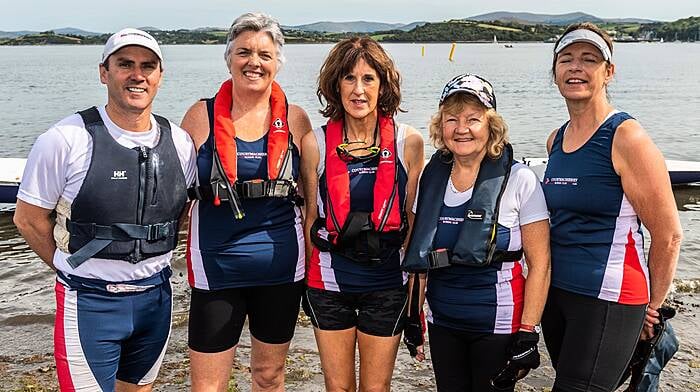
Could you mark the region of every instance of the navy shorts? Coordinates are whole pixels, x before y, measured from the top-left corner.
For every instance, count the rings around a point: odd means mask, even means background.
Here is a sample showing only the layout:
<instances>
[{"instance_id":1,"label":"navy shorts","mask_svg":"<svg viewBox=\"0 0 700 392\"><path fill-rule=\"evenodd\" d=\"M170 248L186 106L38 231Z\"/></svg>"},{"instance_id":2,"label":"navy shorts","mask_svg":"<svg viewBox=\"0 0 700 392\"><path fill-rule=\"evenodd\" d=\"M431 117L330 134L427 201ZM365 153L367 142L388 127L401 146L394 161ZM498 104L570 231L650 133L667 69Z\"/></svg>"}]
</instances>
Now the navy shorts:
<instances>
[{"instance_id":1,"label":"navy shorts","mask_svg":"<svg viewBox=\"0 0 700 392\"><path fill-rule=\"evenodd\" d=\"M115 283L63 275L59 271L55 289L57 306L54 333L54 351L60 390L96 390L113 391L117 380L133 384L144 385L153 383L159 371L169 338L172 308L172 294L169 278L172 272L168 268L152 277L136 281Z\"/></svg>"},{"instance_id":2,"label":"navy shorts","mask_svg":"<svg viewBox=\"0 0 700 392\"><path fill-rule=\"evenodd\" d=\"M192 350L205 353L215 353L224 351L236 345L239 340L247 316L251 335L263 343L278 344L289 342L293 337L300 306L300 301L304 287L303 281L278 285L237 288L210 291L192 288L189 318L188 343Z\"/></svg>"},{"instance_id":3,"label":"navy shorts","mask_svg":"<svg viewBox=\"0 0 700 392\"><path fill-rule=\"evenodd\" d=\"M372 336L388 337L397 335L402 332L406 320L407 302L407 290L405 286L400 288L360 293L352 293L338 292L312 288L307 288L303 301L304 311L310 318L313 325L322 330L342 330L356 327L359 331Z\"/></svg>"}]
</instances>

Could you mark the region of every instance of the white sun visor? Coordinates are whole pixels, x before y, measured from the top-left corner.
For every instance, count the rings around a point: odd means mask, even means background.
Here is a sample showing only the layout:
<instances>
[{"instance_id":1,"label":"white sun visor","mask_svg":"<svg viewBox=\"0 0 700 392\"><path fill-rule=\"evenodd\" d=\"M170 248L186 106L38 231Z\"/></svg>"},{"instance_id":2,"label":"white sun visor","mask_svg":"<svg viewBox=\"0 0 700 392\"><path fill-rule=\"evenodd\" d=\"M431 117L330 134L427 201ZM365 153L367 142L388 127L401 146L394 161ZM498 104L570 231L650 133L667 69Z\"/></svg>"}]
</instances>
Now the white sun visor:
<instances>
[{"instance_id":1,"label":"white sun visor","mask_svg":"<svg viewBox=\"0 0 700 392\"><path fill-rule=\"evenodd\" d=\"M559 54L563 49L576 42L586 42L591 44L598 48L606 61L611 61L612 57L611 51L603 38L593 31L586 29L577 29L566 34L559 42L554 51L555 55Z\"/></svg>"}]
</instances>

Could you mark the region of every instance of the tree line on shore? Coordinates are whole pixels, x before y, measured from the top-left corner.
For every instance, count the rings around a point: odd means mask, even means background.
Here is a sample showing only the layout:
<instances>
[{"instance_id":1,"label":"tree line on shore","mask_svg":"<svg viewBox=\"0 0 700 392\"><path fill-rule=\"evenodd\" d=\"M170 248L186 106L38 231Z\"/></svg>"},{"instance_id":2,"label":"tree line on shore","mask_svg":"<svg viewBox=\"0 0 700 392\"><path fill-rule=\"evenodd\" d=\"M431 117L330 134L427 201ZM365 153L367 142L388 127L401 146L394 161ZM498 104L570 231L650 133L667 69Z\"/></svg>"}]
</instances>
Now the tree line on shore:
<instances>
[{"instance_id":1,"label":"tree line on shore","mask_svg":"<svg viewBox=\"0 0 700 392\"><path fill-rule=\"evenodd\" d=\"M352 35L369 35L381 42L491 42L494 36L502 42L535 41L552 41L565 30L565 26L541 24L526 24L499 21L481 22L460 19L434 23L428 23L416 27L409 31L394 30L365 33L333 33L288 29L284 29L286 43L333 43ZM622 41L700 41L700 17L690 17L671 22L661 22L645 24L635 23L605 23L600 26L610 32L613 37ZM68 34L57 34L50 30L36 34L31 34L13 38L0 39L0 45L52 45L67 44L100 45L105 43L110 34L87 36ZM227 31L222 29L204 29L182 30L148 30L162 44L225 44Z\"/></svg>"}]
</instances>

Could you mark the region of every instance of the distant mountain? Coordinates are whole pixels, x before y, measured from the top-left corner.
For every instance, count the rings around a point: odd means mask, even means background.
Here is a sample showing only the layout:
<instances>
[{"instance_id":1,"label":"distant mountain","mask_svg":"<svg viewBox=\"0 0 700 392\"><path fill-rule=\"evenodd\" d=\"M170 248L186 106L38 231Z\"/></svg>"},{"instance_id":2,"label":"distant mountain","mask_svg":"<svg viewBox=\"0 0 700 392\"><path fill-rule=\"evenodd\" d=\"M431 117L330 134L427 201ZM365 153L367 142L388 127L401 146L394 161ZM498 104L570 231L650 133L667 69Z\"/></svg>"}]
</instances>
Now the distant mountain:
<instances>
[{"instance_id":1,"label":"distant mountain","mask_svg":"<svg viewBox=\"0 0 700 392\"><path fill-rule=\"evenodd\" d=\"M361 21L338 22L324 21L309 24L290 26L283 26L283 28L287 29L318 32L328 32L335 33L350 32L363 33L379 31L396 30L402 30L407 31L412 29L417 26L424 24L428 22L414 22L410 24L373 22Z\"/></svg>"},{"instance_id":2,"label":"distant mountain","mask_svg":"<svg viewBox=\"0 0 700 392\"><path fill-rule=\"evenodd\" d=\"M149 32L154 31L162 31L162 30L156 27L148 26L144 26L142 27L137 27L137 29Z\"/></svg>"},{"instance_id":3,"label":"distant mountain","mask_svg":"<svg viewBox=\"0 0 700 392\"><path fill-rule=\"evenodd\" d=\"M32 34L36 34L38 32L34 31L0 31L0 38L15 38L20 36Z\"/></svg>"},{"instance_id":4,"label":"distant mountain","mask_svg":"<svg viewBox=\"0 0 700 392\"><path fill-rule=\"evenodd\" d=\"M81 29L69 27L54 29L46 31L54 31L54 33L62 35L77 35L87 37L98 36L104 33L86 31ZM31 35L41 33L38 31L28 31L0 31L0 38L16 38L22 36Z\"/></svg>"},{"instance_id":5,"label":"distant mountain","mask_svg":"<svg viewBox=\"0 0 700 392\"><path fill-rule=\"evenodd\" d=\"M581 12L577 12L564 14L539 14L524 12L508 12L502 11L478 15L466 18L467 20L482 21L495 21L512 22L524 24L566 25L581 22L606 23L654 23L655 21L646 19L630 18L624 18L608 19L597 17L593 15Z\"/></svg>"},{"instance_id":6,"label":"distant mountain","mask_svg":"<svg viewBox=\"0 0 700 392\"><path fill-rule=\"evenodd\" d=\"M414 29L414 28L422 26L430 22L422 21L418 21L420 22L413 22L409 24L407 24L399 28L399 30L405 31L409 31Z\"/></svg>"},{"instance_id":7,"label":"distant mountain","mask_svg":"<svg viewBox=\"0 0 700 392\"><path fill-rule=\"evenodd\" d=\"M87 31L77 28L67 27L65 28L53 29L53 30L56 34L71 35L76 35L89 37L90 36L98 36L103 34L105 33Z\"/></svg>"},{"instance_id":8,"label":"distant mountain","mask_svg":"<svg viewBox=\"0 0 700 392\"><path fill-rule=\"evenodd\" d=\"M214 27L200 27L198 28L193 29L190 31L201 32L209 32L224 31L228 31L228 28Z\"/></svg>"}]
</instances>

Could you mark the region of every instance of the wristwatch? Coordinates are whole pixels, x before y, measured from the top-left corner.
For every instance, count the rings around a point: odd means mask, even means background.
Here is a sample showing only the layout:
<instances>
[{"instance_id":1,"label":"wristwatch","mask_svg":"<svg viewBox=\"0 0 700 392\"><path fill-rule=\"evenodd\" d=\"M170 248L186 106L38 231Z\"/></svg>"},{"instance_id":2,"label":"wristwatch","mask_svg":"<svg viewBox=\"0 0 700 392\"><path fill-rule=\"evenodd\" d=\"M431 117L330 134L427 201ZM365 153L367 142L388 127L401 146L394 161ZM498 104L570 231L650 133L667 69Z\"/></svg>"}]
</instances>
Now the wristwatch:
<instances>
[{"instance_id":1,"label":"wristwatch","mask_svg":"<svg viewBox=\"0 0 700 392\"><path fill-rule=\"evenodd\" d=\"M520 326L520 330L531 332L539 334L541 332L541 328L539 324L535 325L525 324L521 324Z\"/></svg>"}]
</instances>

